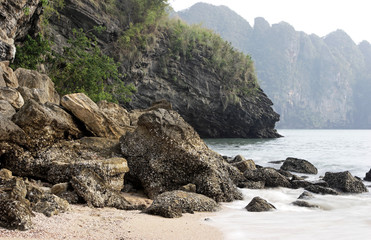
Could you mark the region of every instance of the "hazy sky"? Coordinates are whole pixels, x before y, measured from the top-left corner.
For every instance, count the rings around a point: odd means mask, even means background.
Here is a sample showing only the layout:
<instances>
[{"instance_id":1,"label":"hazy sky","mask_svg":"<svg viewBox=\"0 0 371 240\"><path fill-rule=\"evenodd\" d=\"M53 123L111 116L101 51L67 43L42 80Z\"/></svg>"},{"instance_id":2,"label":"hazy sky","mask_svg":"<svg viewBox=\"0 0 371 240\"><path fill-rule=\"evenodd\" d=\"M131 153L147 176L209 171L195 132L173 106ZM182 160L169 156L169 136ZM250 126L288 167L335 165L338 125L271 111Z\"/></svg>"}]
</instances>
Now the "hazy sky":
<instances>
[{"instance_id":1,"label":"hazy sky","mask_svg":"<svg viewBox=\"0 0 371 240\"><path fill-rule=\"evenodd\" d=\"M366 40L371 43L371 1L367 0L169 0L170 5L177 11L187 8L198 2L206 2L215 5L225 5L236 12L243 17L253 26L255 17L263 17L271 24L277 23L283 21L287 22L291 25L298 31L303 31L309 34L313 33L322 37L338 29L342 29L357 43Z\"/></svg>"}]
</instances>

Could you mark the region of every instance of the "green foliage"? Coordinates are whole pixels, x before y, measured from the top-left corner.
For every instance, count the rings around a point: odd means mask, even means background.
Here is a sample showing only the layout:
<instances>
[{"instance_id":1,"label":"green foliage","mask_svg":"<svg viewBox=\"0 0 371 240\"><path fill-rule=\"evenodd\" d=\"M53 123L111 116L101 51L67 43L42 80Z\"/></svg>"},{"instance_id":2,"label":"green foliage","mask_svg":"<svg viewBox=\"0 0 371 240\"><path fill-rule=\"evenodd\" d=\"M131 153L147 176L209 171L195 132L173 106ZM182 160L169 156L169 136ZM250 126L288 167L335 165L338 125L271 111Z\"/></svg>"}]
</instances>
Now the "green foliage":
<instances>
[{"instance_id":1,"label":"green foliage","mask_svg":"<svg viewBox=\"0 0 371 240\"><path fill-rule=\"evenodd\" d=\"M46 62L44 61L50 53L51 49L51 43L47 40L40 34L39 34L34 38L28 35L22 46L17 46L16 57L11 67L14 69L21 67L31 69L36 69L38 64Z\"/></svg>"},{"instance_id":2,"label":"green foliage","mask_svg":"<svg viewBox=\"0 0 371 240\"><path fill-rule=\"evenodd\" d=\"M62 55L57 55L54 60L52 69L50 74L56 85L57 90L62 94L65 94L75 92L82 92L86 94L94 101L106 100L111 101L118 101L125 102L130 100L129 98L133 91L135 91L134 86L127 86L121 81L117 63L113 59L102 53L102 52L97 43L88 38L81 28L80 30L73 30L73 37L69 41L69 46L64 48L64 51Z\"/></svg>"},{"instance_id":3,"label":"green foliage","mask_svg":"<svg viewBox=\"0 0 371 240\"><path fill-rule=\"evenodd\" d=\"M64 4L64 0L42 0L40 1L43 7L44 11L42 17L42 25L46 26L47 25L48 25L49 18L53 16L54 15L58 15L58 10L63 8L65 3Z\"/></svg>"}]
</instances>

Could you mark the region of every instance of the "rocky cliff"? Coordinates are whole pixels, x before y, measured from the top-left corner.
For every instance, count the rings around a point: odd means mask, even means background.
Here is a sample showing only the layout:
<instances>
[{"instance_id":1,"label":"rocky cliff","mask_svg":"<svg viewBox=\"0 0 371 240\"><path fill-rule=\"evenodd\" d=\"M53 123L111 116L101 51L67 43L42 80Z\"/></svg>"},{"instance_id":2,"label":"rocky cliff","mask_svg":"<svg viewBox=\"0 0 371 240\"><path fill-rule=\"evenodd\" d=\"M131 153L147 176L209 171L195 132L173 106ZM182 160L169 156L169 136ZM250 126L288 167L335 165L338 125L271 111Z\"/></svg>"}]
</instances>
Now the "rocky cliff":
<instances>
[{"instance_id":1,"label":"rocky cliff","mask_svg":"<svg viewBox=\"0 0 371 240\"><path fill-rule=\"evenodd\" d=\"M256 88L254 95L237 95L235 90L231 91L226 82L234 82L232 78L226 79L211 66L207 64L212 55L199 48L200 56L191 60L183 58L173 58L164 64L163 56L167 54L170 47L170 33L160 29L155 34L155 42L141 52L134 65L125 65L126 59L125 55L121 69L121 73L126 76L126 80L134 84L138 91L126 107L130 109L137 108L147 108L155 101L165 99L172 103L173 108L181 114L199 133L203 137L245 137L262 138L279 136L274 128L276 123L279 119L279 115L272 110L272 103L258 86L249 86L252 90ZM90 1L76 1L70 0L65 2L65 7L59 11L59 17L50 19L53 35L59 46L65 44L72 28L82 28L86 31L92 31L95 26L104 26L106 30L98 36L99 41L106 53L119 59L116 41L126 26L108 15L101 5L94 4ZM239 81L248 83L247 77L239 77ZM242 85L234 85L233 89L238 89Z\"/></svg>"},{"instance_id":2,"label":"rocky cliff","mask_svg":"<svg viewBox=\"0 0 371 240\"><path fill-rule=\"evenodd\" d=\"M370 84L371 80L367 62L370 57L369 44L365 41L357 46L345 32L338 30L322 38L315 35L310 35L297 31L287 23L283 22L272 25L262 18L256 18L252 28L247 21L243 21L236 13L226 7L199 3L187 10L177 13L180 17L189 23L201 23L205 26L214 30L239 49L251 55L255 63L259 82L262 88L273 101L275 110L281 115L279 127L290 128L363 128L371 126L369 109L364 106L371 92ZM225 22L229 23L229 28L225 27Z\"/></svg>"}]
</instances>

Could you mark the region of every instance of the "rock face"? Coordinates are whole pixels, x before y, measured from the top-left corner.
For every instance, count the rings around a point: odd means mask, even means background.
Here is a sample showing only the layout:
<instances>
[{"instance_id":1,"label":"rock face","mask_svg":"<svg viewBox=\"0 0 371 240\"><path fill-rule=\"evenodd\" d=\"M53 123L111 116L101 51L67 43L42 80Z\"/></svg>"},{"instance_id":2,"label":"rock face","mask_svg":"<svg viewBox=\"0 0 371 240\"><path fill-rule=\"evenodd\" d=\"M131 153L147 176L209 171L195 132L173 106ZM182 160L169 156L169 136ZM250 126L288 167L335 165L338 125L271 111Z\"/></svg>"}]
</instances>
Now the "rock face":
<instances>
[{"instance_id":1,"label":"rock face","mask_svg":"<svg viewBox=\"0 0 371 240\"><path fill-rule=\"evenodd\" d=\"M223 160L222 156L210 150L193 129L193 128L184 121L179 114L171 110L159 109L143 114L139 119L137 129L132 133L129 132L120 139L121 149L123 154L127 159L130 170L132 175L139 179L149 197L153 198L160 193L178 189L182 186L191 183L195 184L197 188L197 192L205 195L217 201L231 201L237 199L241 199L242 195L237 189L233 181L242 177L242 174L236 169Z\"/></svg>"},{"instance_id":2,"label":"rock face","mask_svg":"<svg viewBox=\"0 0 371 240\"><path fill-rule=\"evenodd\" d=\"M252 212L259 212L270 211L276 209L275 206L274 206L268 202L266 200L259 197L254 197L251 201L245 208L247 211Z\"/></svg>"},{"instance_id":3,"label":"rock face","mask_svg":"<svg viewBox=\"0 0 371 240\"><path fill-rule=\"evenodd\" d=\"M219 205L213 200L203 195L188 192L180 191L174 191L170 192L166 192L159 195L155 198L151 206L143 211L149 214L158 215L169 218L181 217L183 213L206 212L210 212L215 211L219 209Z\"/></svg>"},{"instance_id":4,"label":"rock face","mask_svg":"<svg viewBox=\"0 0 371 240\"><path fill-rule=\"evenodd\" d=\"M362 182L362 181L352 176L350 172L346 171L344 172L340 172L336 173L326 172L324 178L322 179L328 183L330 187L337 189L343 192L350 193L357 193L368 192L367 188L365 186Z\"/></svg>"},{"instance_id":5,"label":"rock face","mask_svg":"<svg viewBox=\"0 0 371 240\"><path fill-rule=\"evenodd\" d=\"M223 39L231 42L233 46L246 53L250 54L254 60L260 85L275 104L274 108L280 115L279 127L286 128L371 128L371 111L367 103L371 101L370 67L371 45L367 40L357 44L344 32L339 30L322 37L297 31L289 24L285 22L271 24L262 18L256 18L252 26L235 12L223 6L215 6L204 3L199 3L186 10L178 12L179 16L189 24L201 24L221 35Z\"/></svg>"},{"instance_id":6,"label":"rock face","mask_svg":"<svg viewBox=\"0 0 371 240\"><path fill-rule=\"evenodd\" d=\"M371 181L371 168L370 170L367 174L366 172L366 175L364 179L366 181Z\"/></svg>"},{"instance_id":7,"label":"rock face","mask_svg":"<svg viewBox=\"0 0 371 240\"><path fill-rule=\"evenodd\" d=\"M1 1L0 6L0 14L1 18L0 25L0 61L9 60L13 60L15 56L15 49L14 42L25 37L27 34L31 34L37 31L40 18L39 18L42 11L42 7L39 0L23 0L21 1ZM26 8L29 11L25 11Z\"/></svg>"},{"instance_id":8,"label":"rock face","mask_svg":"<svg viewBox=\"0 0 371 240\"><path fill-rule=\"evenodd\" d=\"M286 159L281 167L282 170L296 172L300 173L313 174L317 174L318 172L317 168L312 164L306 160L302 159L294 158L292 158L291 157Z\"/></svg>"},{"instance_id":9,"label":"rock face","mask_svg":"<svg viewBox=\"0 0 371 240\"><path fill-rule=\"evenodd\" d=\"M183 118L204 138L236 137L249 138L271 138L280 136L274 128L276 122L279 121L279 115L272 110L272 103L260 88L257 90L255 95L247 97L242 96L238 96L239 100L235 101L231 100L230 94L224 85L224 81L221 76L206 67L202 60L196 59L193 61L182 62L172 61L167 67L169 72L174 73L177 77L176 81L172 80L169 76L164 76L159 67L162 53L169 46L160 46L164 49L158 49L150 59L142 59L149 67L143 71L152 73L152 75L137 76L138 80L132 82L138 90L138 94L134 94L133 99L127 106L129 108L147 108L153 100L161 99L165 99L172 103L173 109L180 113ZM166 41L159 41L162 43Z\"/></svg>"}]
</instances>

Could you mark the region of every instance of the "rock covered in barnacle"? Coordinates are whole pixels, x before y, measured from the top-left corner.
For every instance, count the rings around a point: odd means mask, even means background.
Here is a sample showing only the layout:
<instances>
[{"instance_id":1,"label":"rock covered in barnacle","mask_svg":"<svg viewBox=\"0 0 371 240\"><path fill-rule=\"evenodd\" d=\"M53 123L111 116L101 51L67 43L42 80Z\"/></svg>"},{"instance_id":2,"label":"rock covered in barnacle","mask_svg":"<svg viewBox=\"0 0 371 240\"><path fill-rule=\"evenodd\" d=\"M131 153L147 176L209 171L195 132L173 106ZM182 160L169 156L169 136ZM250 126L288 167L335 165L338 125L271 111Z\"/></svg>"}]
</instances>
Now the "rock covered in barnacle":
<instances>
[{"instance_id":1,"label":"rock covered in barnacle","mask_svg":"<svg viewBox=\"0 0 371 240\"><path fill-rule=\"evenodd\" d=\"M126 158L132 175L139 179L149 197L153 198L160 193L178 189L185 184L192 183L196 185L197 192L205 195L217 201L230 201L243 198L235 186L234 181L243 177L241 172L227 163L220 155L209 149L190 125L186 123L180 115L172 110L159 109L145 113L139 117L137 129L133 132L129 132L120 139L121 151Z\"/></svg>"}]
</instances>

